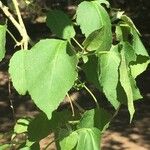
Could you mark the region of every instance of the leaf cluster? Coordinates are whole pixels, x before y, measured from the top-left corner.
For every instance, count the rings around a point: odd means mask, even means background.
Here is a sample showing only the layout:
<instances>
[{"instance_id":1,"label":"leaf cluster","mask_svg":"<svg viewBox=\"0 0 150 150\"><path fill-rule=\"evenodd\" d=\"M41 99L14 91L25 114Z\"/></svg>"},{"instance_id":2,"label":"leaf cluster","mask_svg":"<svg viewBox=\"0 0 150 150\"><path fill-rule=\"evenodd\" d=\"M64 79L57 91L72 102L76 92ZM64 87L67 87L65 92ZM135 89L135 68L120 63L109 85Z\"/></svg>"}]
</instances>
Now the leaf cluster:
<instances>
[{"instance_id":1,"label":"leaf cluster","mask_svg":"<svg viewBox=\"0 0 150 150\"><path fill-rule=\"evenodd\" d=\"M53 132L55 133L55 141L58 148L66 150L77 149L77 150L92 149L96 150L100 149L99 142L102 134L109 125L111 119L111 115L99 106L95 97L91 91L84 84L86 82L93 84L98 90L104 93L108 101L116 110L123 104L127 105L129 112L131 122L135 111L134 106L134 101L142 98L135 79L144 71L145 71L150 61L149 56L145 48L140 39L140 34L131 19L122 12L114 12L112 17L109 14L110 10L108 1L104 0L93 0L91 1L83 1L77 6L76 13L73 18L71 18L61 10L50 10L47 14L46 23L49 28L56 38L46 39L41 40L29 49L22 49L14 53L9 64L9 72L13 85L20 95L30 94L33 101L42 112L42 113L33 120L26 124L16 125L14 129L15 133L22 132L27 132L28 139L22 149L32 149L39 147L38 142L43 138ZM85 88L93 98L97 104L97 108L87 110L83 113L76 113L76 117L72 117L70 111L57 112L57 108L71 89L76 87ZM0 61L5 57L5 48L7 25L0 25ZM87 80L82 83L79 79L79 72L81 69L84 73ZM82 36L82 41L78 40L78 32L74 29L80 28ZM70 98L71 105L73 103Z\"/></svg>"}]
</instances>

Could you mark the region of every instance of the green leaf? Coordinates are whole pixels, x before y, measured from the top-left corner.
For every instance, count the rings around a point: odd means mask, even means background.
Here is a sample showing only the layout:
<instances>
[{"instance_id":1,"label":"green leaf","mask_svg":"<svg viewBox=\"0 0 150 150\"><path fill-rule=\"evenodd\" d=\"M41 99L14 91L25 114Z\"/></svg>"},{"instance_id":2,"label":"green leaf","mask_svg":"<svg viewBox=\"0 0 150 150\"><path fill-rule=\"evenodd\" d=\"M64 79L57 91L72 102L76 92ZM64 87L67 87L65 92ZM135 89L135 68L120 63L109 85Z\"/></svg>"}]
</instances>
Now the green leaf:
<instances>
[{"instance_id":1,"label":"green leaf","mask_svg":"<svg viewBox=\"0 0 150 150\"><path fill-rule=\"evenodd\" d=\"M28 119L22 118L24 119L18 119L17 122L14 127L14 132L18 134L20 133L27 132L27 129L30 122L29 119Z\"/></svg>"},{"instance_id":2,"label":"green leaf","mask_svg":"<svg viewBox=\"0 0 150 150\"><path fill-rule=\"evenodd\" d=\"M121 19L132 28L140 35L140 33L136 27L133 22L128 16L124 15L122 15L120 19Z\"/></svg>"},{"instance_id":3,"label":"green leaf","mask_svg":"<svg viewBox=\"0 0 150 150\"><path fill-rule=\"evenodd\" d=\"M147 67L150 62L150 58L144 46L141 41L139 36L134 29L133 31L132 29L133 40L132 44L136 54L138 55L136 62L134 63L130 66L131 70L131 73L134 78L135 78L144 71L145 71Z\"/></svg>"},{"instance_id":4,"label":"green leaf","mask_svg":"<svg viewBox=\"0 0 150 150\"><path fill-rule=\"evenodd\" d=\"M2 150L6 150L11 148L10 144L2 144L4 145L0 145L0 149Z\"/></svg>"},{"instance_id":5,"label":"green leaf","mask_svg":"<svg viewBox=\"0 0 150 150\"><path fill-rule=\"evenodd\" d=\"M42 113L40 114L33 119L30 123L28 127L28 136L29 140L33 142L34 141L38 141L47 136L50 132L50 122L47 117L44 113Z\"/></svg>"},{"instance_id":6,"label":"green leaf","mask_svg":"<svg viewBox=\"0 0 150 150\"><path fill-rule=\"evenodd\" d=\"M108 51L108 53L103 54L99 55L99 67L100 73L99 80L103 88L103 92L104 92L107 98L110 102L115 108L118 108L119 104L119 101L117 99L117 94L116 90L118 82L118 78L119 78L118 74L118 70L120 63L120 58L118 50L119 46L117 45L111 47L110 51Z\"/></svg>"},{"instance_id":7,"label":"green leaf","mask_svg":"<svg viewBox=\"0 0 150 150\"><path fill-rule=\"evenodd\" d=\"M99 130L103 132L107 127L108 127L111 116L108 112L101 108L97 109L92 109L88 111L85 112L82 117L78 126L78 128L91 128L95 127L99 129Z\"/></svg>"},{"instance_id":8,"label":"green leaf","mask_svg":"<svg viewBox=\"0 0 150 150\"><path fill-rule=\"evenodd\" d=\"M46 21L47 25L55 35L61 38L66 39L70 40L69 39L74 37L75 35L75 31L73 27L72 23L68 16L63 12L59 10L52 10L47 13L47 17Z\"/></svg>"},{"instance_id":9,"label":"green leaf","mask_svg":"<svg viewBox=\"0 0 150 150\"><path fill-rule=\"evenodd\" d=\"M139 75L145 71L150 62L150 59L148 58L144 58L146 57L139 56L137 60L138 61L134 63L130 66L131 70L131 73L134 78L134 79Z\"/></svg>"},{"instance_id":10,"label":"green leaf","mask_svg":"<svg viewBox=\"0 0 150 150\"><path fill-rule=\"evenodd\" d=\"M116 26L116 32L115 30L116 35L116 39L121 42L124 42L122 41L126 42L130 42L129 39L130 41L131 33L131 27L126 24L120 24Z\"/></svg>"},{"instance_id":11,"label":"green leaf","mask_svg":"<svg viewBox=\"0 0 150 150\"><path fill-rule=\"evenodd\" d=\"M120 72L120 81L121 85L123 88L126 94L127 98L128 108L130 115L130 122L131 122L135 111L133 101L134 100L133 97L133 93L131 84L130 79L129 68L128 68L125 56L125 52L123 48L121 51L121 61L122 59L119 70Z\"/></svg>"},{"instance_id":12,"label":"green leaf","mask_svg":"<svg viewBox=\"0 0 150 150\"><path fill-rule=\"evenodd\" d=\"M132 64L130 63L135 62L137 57L135 52L133 48L129 42L124 42L120 43L122 44L122 49L124 49L126 61L127 61L127 65L129 66L129 64Z\"/></svg>"},{"instance_id":13,"label":"green leaf","mask_svg":"<svg viewBox=\"0 0 150 150\"><path fill-rule=\"evenodd\" d=\"M0 61L4 58L5 54L5 50L6 51L5 49L6 37L6 32L7 26L5 25L0 25Z\"/></svg>"},{"instance_id":14,"label":"green leaf","mask_svg":"<svg viewBox=\"0 0 150 150\"><path fill-rule=\"evenodd\" d=\"M61 140L60 140L59 144L60 142L60 146L61 150L72 150L76 145L78 141L78 133L75 131L73 132L67 136L65 137Z\"/></svg>"},{"instance_id":15,"label":"green leaf","mask_svg":"<svg viewBox=\"0 0 150 150\"><path fill-rule=\"evenodd\" d=\"M24 95L26 94L27 90L27 86L26 71L26 56L28 52L27 50L23 50L16 52L12 57L10 60L9 67L9 74L10 74L13 85L18 92L19 94Z\"/></svg>"},{"instance_id":16,"label":"green leaf","mask_svg":"<svg viewBox=\"0 0 150 150\"><path fill-rule=\"evenodd\" d=\"M100 144L101 134L100 130L99 130L96 128L84 128L77 130L78 136L78 144L77 142L76 150L100 150Z\"/></svg>"},{"instance_id":17,"label":"green leaf","mask_svg":"<svg viewBox=\"0 0 150 150\"><path fill-rule=\"evenodd\" d=\"M131 32L133 37L133 41L132 42L133 48L135 51L137 55L148 56L149 56L143 44L140 39L139 35L137 34L135 30L132 29Z\"/></svg>"},{"instance_id":18,"label":"green leaf","mask_svg":"<svg viewBox=\"0 0 150 150\"><path fill-rule=\"evenodd\" d=\"M94 50L101 51L106 51L110 50L111 45L112 43L112 39L105 35L106 33L104 32L106 32L105 28L107 27L102 27L102 28L92 32L85 40L83 43L85 49L89 51L96 51Z\"/></svg>"},{"instance_id":19,"label":"green leaf","mask_svg":"<svg viewBox=\"0 0 150 150\"><path fill-rule=\"evenodd\" d=\"M104 33L106 33L102 36L104 37L103 40L107 40L109 45L110 41L112 41L111 24L109 16L106 11L97 1L93 1L89 2L87 1L81 2L77 9L76 16L77 14L77 18L76 20L78 25L80 25L81 30L84 35L85 33L85 37L87 37L94 31L102 28L103 26L104 28ZM107 39L106 37L107 35Z\"/></svg>"},{"instance_id":20,"label":"green leaf","mask_svg":"<svg viewBox=\"0 0 150 150\"><path fill-rule=\"evenodd\" d=\"M28 85L28 89L29 93L37 106L43 111L47 114L47 115L50 120L52 111L56 109L61 101L63 100L66 94L70 89L73 85L75 80L76 80L77 74L76 69L77 61L76 57L72 54L68 54L66 53L71 51L71 48L68 46L66 41L52 39L50 40L42 40L32 48L28 56L27 69L28 67L27 75Z\"/></svg>"},{"instance_id":21,"label":"green leaf","mask_svg":"<svg viewBox=\"0 0 150 150\"><path fill-rule=\"evenodd\" d=\"M98 57L97 57L94 55L93 55L89 57L88 62L84 64L82 68L83 68L83 70L85 73L86 77L88 81L94 84L97 89L101 90L101 88L98 77Z\"/></svg>"},{"instance_id":22,"label":"green leaf","mask_svg":"<svg viewBox=\"0 0 150 150\"><path fill-rule=\"evenodd\" d=\"M140 91L137 86L136 83L135 79L131 76L130 79L130 81L132 89L133 94L133 98L134 102L136 100L142 99L143 98L141 94L140 95Z\"/></svg>"},{"instance_id":23,"label":"green leaf","mask_svg":"<svg viewBox=\"0 0 150 150\"><path fill-rule=\"evenodd\" d=\"M51 118L51 113L57 108L59 104L64 98L66 94L70 89L73 85L75 80L76 80L77 74L76 70L77 60L76 56L73 54L71 54L71 48L68 46L66 41L51 39L45 39L47 40L42 40L35 45L30 51L23 52L21 51L14 55L15 59L11 60L10 67L10 71L9 71L13 82L14 88L15 86L16 90L21 89L23 85L24 89L28 88L27 89L32 98L35 103L40 109L46 113L49 119ZM19 77L23 80L22 84L19 84L19 88L16 87L18 81L17 77ZM21 66L25 63L24 67L19 67L23 70L16 69L20 63ZM20 71L25 72L20 75ZM24 56L23 59L19 55ZM25 53L27 55L25 55L21 53ZM13 77L15 77L14 81Z\"/></svg>"}]
</instances>

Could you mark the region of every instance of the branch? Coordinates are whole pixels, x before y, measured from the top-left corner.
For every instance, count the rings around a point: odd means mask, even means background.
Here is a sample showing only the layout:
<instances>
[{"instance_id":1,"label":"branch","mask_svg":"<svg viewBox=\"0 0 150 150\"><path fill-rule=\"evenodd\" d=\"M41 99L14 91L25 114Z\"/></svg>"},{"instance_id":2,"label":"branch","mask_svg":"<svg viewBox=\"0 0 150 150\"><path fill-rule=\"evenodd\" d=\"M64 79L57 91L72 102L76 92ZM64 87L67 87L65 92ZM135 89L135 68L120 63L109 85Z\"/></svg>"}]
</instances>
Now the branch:
<instances>
[{"instance_id":1,"label":"branch","mask_svg":"<svg viewBox=\"0 0 150 150\"><path fill-rule=\"evenodd\" d=\"M18 22L9 11L8 9L10 8L6 7L0 0L0 8L3 12L9 19L17 29L22 37L23 38L20 44L21 45L23 45L24 49L28 49L28 45L29 39L28 34L27 34L25 26L22 19L18 5L18 4L17 0L13 0L13 3L15 7L17 14L17 18L18 16L19 24Z\"/></svg>"},{"instance_id":2,"label":"branch","mask_svg":"<svg viewBox=\"0 0 150 150\"><path fill-rule=\"evenodd\" d=\"M19 4L18 4L17 0L12 0L13 3L16 11L19 23L23 31L21 32L23 32L23 36L21 37L23 37L23 41L22 41L24 44L24 49L28 49L28 43L29 39L25 26L22 18L21 15L19 8Z\"/></svg>"},{"instance_id":3,"label":"branch","mask_svg":"<svg viewBox=\"0 0 150 150\"><path fill-rule=\"evenodd\" d=\"M10 12L7 10L10 8L6 7L0 0L0 8L4 13L11 21L17 29L22 36L22 29L20 25L14 18Z\"/></svg>"}]
</instances>

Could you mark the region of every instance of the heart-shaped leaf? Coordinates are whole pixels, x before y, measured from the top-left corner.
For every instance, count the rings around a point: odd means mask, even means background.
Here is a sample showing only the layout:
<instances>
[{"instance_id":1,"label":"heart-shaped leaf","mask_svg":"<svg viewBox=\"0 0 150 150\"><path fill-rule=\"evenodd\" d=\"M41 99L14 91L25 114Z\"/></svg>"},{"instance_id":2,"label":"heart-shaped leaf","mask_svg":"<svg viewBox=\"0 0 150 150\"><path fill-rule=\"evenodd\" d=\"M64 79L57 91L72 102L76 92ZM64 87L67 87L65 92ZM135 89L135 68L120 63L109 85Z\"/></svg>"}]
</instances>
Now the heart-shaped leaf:
<instances>
[{"instance_id":1,"label":"heart-shaped leaf","mask_svg":"<svg viewBox=\"0 0 150 150\"><path fill-rule=\"evenodd\" d=\"M69 89L72 87L77 76L76 68L77 62L76 56L73 55L75 54L71 54L71 48L68 46L66 41L52 39L48 39L46 40L42 40L35 45L30 51L20 51L16 53L15 53L10 62L10 68L9 70L12 80L14 86L19 93L21 93L25 94L25 93L27 89L36 105L43 111L47 114L47 115L50 120L52 111L56 109L61 101L62 101ZM17 82L19 76L22 81L23 82ZM22 66L17 69L15 69L19 66L17 65ZM23 89L21 88L24 87Z\"/></svg>"}]
</instances>

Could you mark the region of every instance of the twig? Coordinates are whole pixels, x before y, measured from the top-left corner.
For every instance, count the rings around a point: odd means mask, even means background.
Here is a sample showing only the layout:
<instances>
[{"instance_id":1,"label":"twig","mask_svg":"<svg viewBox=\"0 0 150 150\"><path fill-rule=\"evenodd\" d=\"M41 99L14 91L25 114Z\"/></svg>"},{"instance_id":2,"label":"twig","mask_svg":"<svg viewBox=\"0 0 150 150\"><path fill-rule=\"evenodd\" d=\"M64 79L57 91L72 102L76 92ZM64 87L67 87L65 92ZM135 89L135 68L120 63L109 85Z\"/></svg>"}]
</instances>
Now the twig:
<instances>
[{"instance_id":1,"label":"twig","mask_svg":"<svg viewBox=\"0 0 150 150\"><path fill-rule=\"evenodd\" d=\"M98 109L99 109L99 105L95 96L88 87L84 84L83 86L92 97L95 102Z\"/></svg>"},{"instance_id":2,"label":"twig","mask_svg":"<svg viewBox=\"0 0 150 150\"><path fill-rule=\"evenodd\" d=\"M15 41L16 45L19 45L19 43L12 33L7 29L8 34L11 36L14 41Z\"/></svg>"},{"instance_id":3,"label":"twig","mask_svg":"<svg viewBox=\"0 0 150 150\"><path fill-rule=\"evenodd\" d=\"M19 24L17 21L10 12L9 13L8 7L6 7L0 0L0 8L9 19L17 29L22 37L23 38L21 42L20 43L21 46L22 44L24 49L28 49L28 44L29 38L27 34L26 29L23 22L19 9L17 0L13 0L14 5L16 10L19 22ZM18 44L17 42L16 44Z\"/></svg>"},{"instance_id":4,"label":"twig","mask_svg":"<svg viewBox=\"0 0 150 150\"><path fill-rule=\"evenodd\" d=\"M85 111L77 102L73 100L74 101L72 101L74 105L78 108L80 112L85 112Z\"/></svg>"},{"instance_id":5,"label":"twig","mask_svg":"<svg viewBox=\"0 0 150 150\"><path fill-rule=\"evenodd\" d=\"M84 50L84 49L80 43L74 38L72 38L76 44L80 47L83 52Z\"/></svg>"},{"instance_id":6,"label":"twig","mask_svg":"<svg viewBox=\"0 0 150 150\"><path fill-rule=\"evenodd\" d=\"M20 25L15 19L12 15L8 10L8 6L7 8L0 0L0 8L4 13L11 21L17 29L19 32L19 34L20 32L22 36L22 29Z\"/></svg>"},{"instance_id":7,"label":"twig","mask_svg":"<svg viewBox=\"0 0 150 150\"><path fill-rule=\"evenodd\" d=\"M28 43L29 39L25 26L22 18L21 15L19 8L19 4L18 4L17 0L12 0L13 3L16 10L17 15L19 23L23 31L23 35L22 38L23 36L24 49L26 49L27 51L28 47Z\"/></svg>"},{"instance_id":8,"label":"twig","mask_svg":"<svg viewBox=\"0 0 150 150\"><path fill-rule=\"evenodd\" d=\"M72 112L72 116L75 116L74 108L73 107L72 100L68 93L66 94L69 100Z\"/></svg>"}]
</instances>

